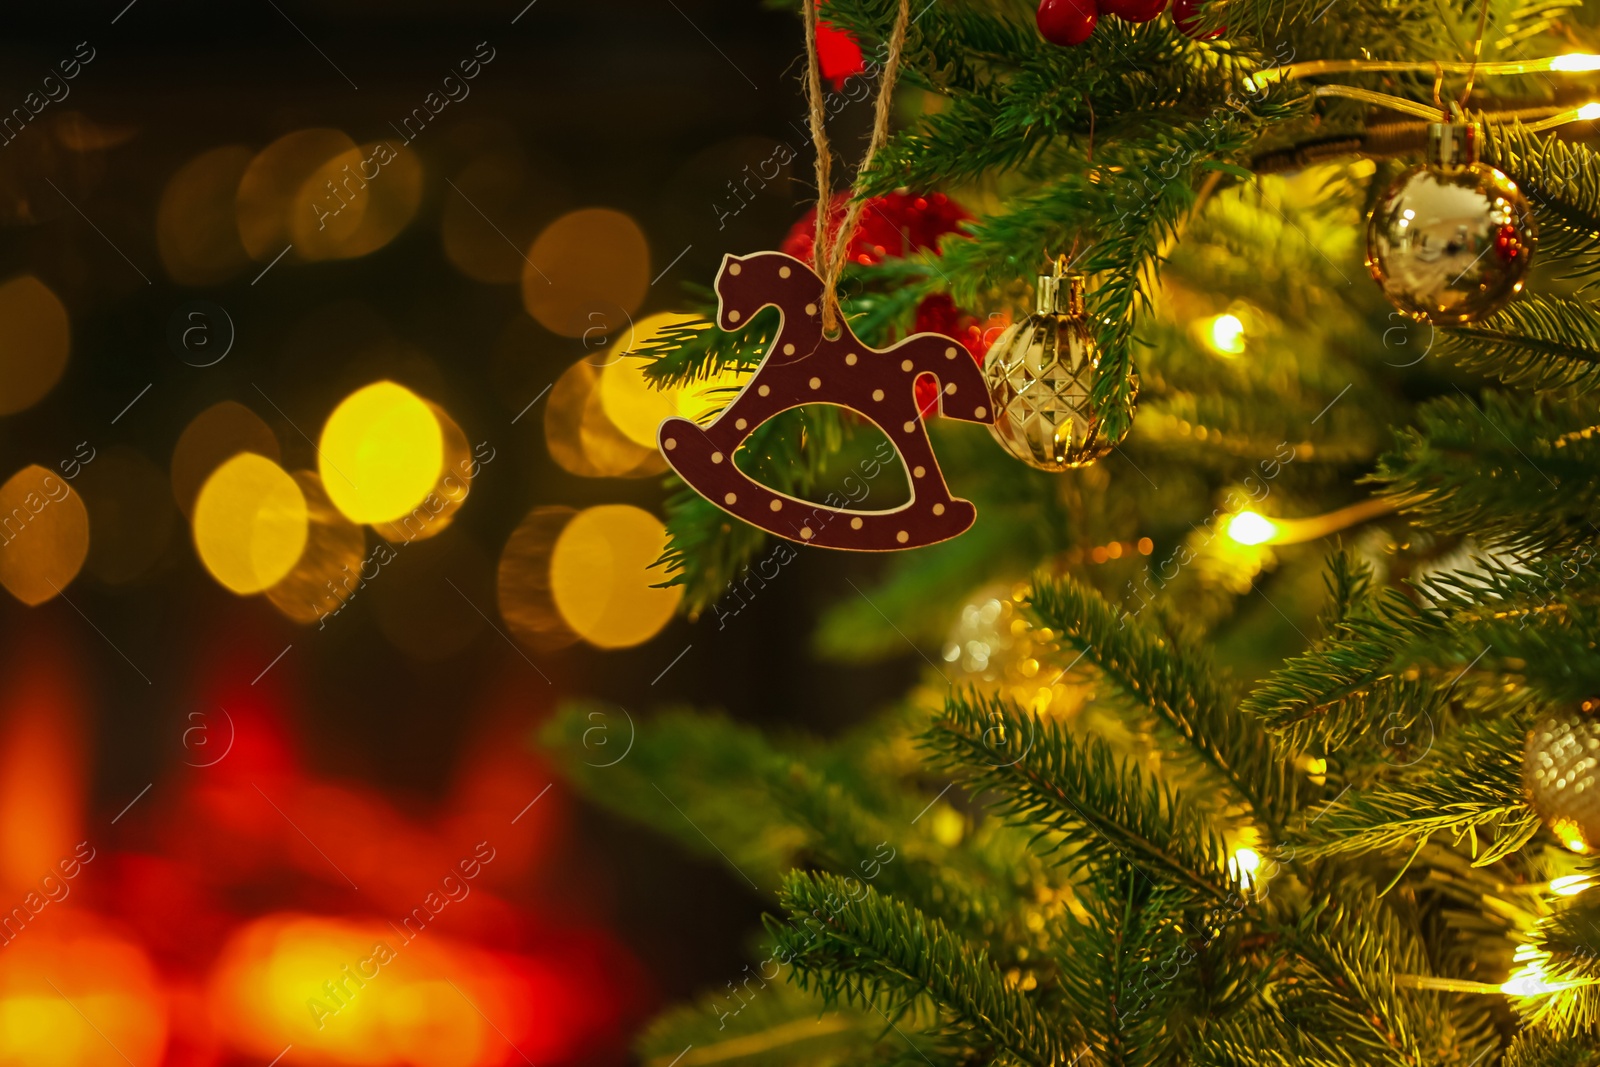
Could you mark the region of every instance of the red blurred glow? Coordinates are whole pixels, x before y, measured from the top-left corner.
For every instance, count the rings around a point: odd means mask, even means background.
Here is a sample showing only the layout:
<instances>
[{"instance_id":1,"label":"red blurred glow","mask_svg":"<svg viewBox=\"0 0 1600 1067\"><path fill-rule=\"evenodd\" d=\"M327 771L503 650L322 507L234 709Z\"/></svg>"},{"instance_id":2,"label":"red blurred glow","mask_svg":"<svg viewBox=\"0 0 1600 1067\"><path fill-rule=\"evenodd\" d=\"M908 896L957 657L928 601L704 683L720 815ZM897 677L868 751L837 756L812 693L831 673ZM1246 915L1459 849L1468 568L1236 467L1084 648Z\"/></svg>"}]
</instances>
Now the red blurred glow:
<instances>
[{"instance_id":1,"label":"red blurred glow","mask_svg":"<svg viewBox=\"0 0 1600 1067\"><path fill-rule=\"evenodd\" d=\"M269 1063L291 1044L295 1063L486 1067L529 1059L544 1067L620 1057L624 1032L644 1010L641 969L612 937L539 894L537 872L551 860L564 807L549 773L526 748L527 719L507 716L466 749L451 794L440 803L402 802L368 785L326 779L307 770L293 726L295 671L285 663L264 679L259 668L275 654L234 632L228 654L196 659L209 666L183 720L182 761L112 825L104 812L81 830L85 750L75 726L82 701L71 687L72 657L55 645L32 648L5 701L0 765L16 775L0 781L0 827L8 835L6 861L35 882L72 857L79 834L93 838L94 859L82 862L59 896L27 909L0 945L0 1067L112 1065L211 1067L245 1058ZM29 884L11 891L22 907ZM380 942L387 958L373 963Z\"/></svg>"},{"instance_id":2,"label":"red blurred glow","mask_svg":"<svg viewBox=\"0 0 1600 1067\"><path fill-rule=\"evenodd\" d=\"M819 20L817 24L816 39L819 66L822 76L830 82L835 92L841 91L849 78L863 72L864 68L862 53L858 41L849 31L840 29L826 21ZM821 10L824 0L817 0L817 8Z\"/></svg>"},{"instance_id":3,"label":"red blurred glow","mask_svg":"<svg viewBox=\"0 0 1600 1067\"><path fill-rule=\"evenodd\" d=\"M11 907L13 897L37 888L41 877L55 873L58 860L71 854L83 824L84 783L83 778L82 697L70 680L77 676L67 655L41 631L11 649L4 676L7 681L0 699L0 892L4 893L2 906Z\"/></svg>"}]
</instances>

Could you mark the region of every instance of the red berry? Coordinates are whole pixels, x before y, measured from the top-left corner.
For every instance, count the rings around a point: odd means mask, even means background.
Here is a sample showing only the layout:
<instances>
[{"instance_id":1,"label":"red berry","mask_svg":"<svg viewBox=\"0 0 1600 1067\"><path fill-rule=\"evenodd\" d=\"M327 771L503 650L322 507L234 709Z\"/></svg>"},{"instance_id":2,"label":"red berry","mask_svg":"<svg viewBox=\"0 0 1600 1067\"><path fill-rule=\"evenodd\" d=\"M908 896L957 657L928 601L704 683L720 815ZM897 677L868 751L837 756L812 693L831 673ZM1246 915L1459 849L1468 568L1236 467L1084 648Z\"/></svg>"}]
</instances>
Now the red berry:
<instances>
[{"instance_id":1,"label":"red berry","mask_svg":"<svg viewBox=\"0 0 1600 1067\"><path fill-rule=\"evenodd\" d=\"M1114 15L1128 22L1140 23L1147 22L1159 17L1167 6L1167 0L1098 0L1098 9L1100 14Z\"/></svg>"},{"instance_id":2,"label":"red berry","mask_svg":"<svg viewBox=\"0 0 1600 1067\"><path fill-rule=\"evenodd\" d=\"M1186 35L1192 38L1203 40L1210 40L1221 36L1226 30L1225 26L1218 27L1207 33L1200 31L1200 9L1204 0L1172 0L1172 16L1177 27Z\"/></svg>"},{"instance_id":3,"label":"red berry","mask_svg":"<svg viewBox=\"0 0 1600 1067\"><path fill-rule=\"evenodd\" d=\"M1041 0L1036 15L1036 24L1041 35L1050 43L1062 46L1076 46L1087 40L1094 30L1098 17L1094 0Z\"/></svg>"}]
</instances>

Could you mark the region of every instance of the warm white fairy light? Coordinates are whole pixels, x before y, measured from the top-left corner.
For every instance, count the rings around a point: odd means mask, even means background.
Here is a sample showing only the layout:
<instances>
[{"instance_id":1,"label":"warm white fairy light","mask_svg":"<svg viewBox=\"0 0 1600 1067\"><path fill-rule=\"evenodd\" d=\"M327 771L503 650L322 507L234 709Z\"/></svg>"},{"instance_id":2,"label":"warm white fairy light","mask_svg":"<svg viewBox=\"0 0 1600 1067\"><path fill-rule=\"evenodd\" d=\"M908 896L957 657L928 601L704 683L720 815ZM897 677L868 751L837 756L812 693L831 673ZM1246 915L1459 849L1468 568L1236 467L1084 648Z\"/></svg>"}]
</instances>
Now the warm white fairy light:
<instances>
[{"instance_id":1,"label":"warm white fairy light","mask_svg":"<svg viewBox=\"0 0 1600 1067\"><path fill-rule=\"evenodd\" d=\"M1586 72L1600 70L1600 55L1575 53L1552 58L1548 69L1558 72Z\"/></svg>"},{"instance_id":2,"label":"warm white fairy light","mask_svg":"<svg viewBox=\"0 0 1600 1067\"><path fill-rule=\"evenodd\" d=\"M1242 353L1245 347L1244 336L1245 330L1243 322L1237 315L1227 313L1216 316L1210 323L1209 340L1212 347L1220 354L1231 356Z\"/></svg>"},{"instance_id":3,"label":"warm white fairy light","mask_svg":"<svg viewBox=\"0 0 1600 1067\"><path fill-rule=\"evenodd\" d=\"M1581 893L1595 884L1596 880L1594 876L1586 875L1570 875L1557 878L1551 881L1549 885L1550 890L1559 896L1572 896Z\"/></svg>"},{"instance_id":4,"label":"warm white fairy light","mask_svg":"<svg viewBox=\"0 0 1600 1067\"><path fill-rule=\"evenodd\" d=\"M1270 520L1253 511L1244 511L1232 517L1228 524L1226 532L1230 539L1240 544L1252 546L1262 544L1272 539L1277 532L1277 525Z\"/></svg>"},{"instance_id":5,"label":"warm white fairy light","mask_svg":"<svg viewBox=\"0 0 1600 1067\"><path fill-rule=\"evenodd\" d=\"M1513 996L1529 997L1540 996L1566 989L1583 983L1548 979L1544 973L1543 964L1548 955L1537 951L1535 957L1512 974L1508 981L1502 984L1500 988L1503 993Z\"/></svg>"}]
</instances>

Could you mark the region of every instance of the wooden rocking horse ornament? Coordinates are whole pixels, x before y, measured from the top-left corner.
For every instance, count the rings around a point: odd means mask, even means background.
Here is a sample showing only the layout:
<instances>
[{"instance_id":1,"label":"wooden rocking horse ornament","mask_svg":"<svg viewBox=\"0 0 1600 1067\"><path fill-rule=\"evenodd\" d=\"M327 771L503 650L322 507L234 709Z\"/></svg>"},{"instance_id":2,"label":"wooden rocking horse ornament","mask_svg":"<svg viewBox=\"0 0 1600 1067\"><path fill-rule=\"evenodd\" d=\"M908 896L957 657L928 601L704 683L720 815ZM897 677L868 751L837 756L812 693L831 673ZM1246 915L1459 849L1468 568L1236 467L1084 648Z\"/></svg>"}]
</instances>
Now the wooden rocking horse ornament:
<instances>
[{"instance_id":1,"label":"wooden rocking horse ornament","mask_svg":"<svg viewBox=\"0 0 1600 1067\"><path fill-rule=\"evenodd\" d=\"M838 338L826 338L822 324L823 282L809 266L782 252L761 252L741 257L725 256L714 284L718 297L717 325L728 332L739 329L767 305L779 308L780 328L761 364L731 404L704 428L684 418L665 419L657 434L663 456L687 485L730 514L767 532L793 541L843 550L880 551L915 548L958 536L973 524L977 512L972 502L951 496L933 452L915 397L915 381L926 373L938 379L940 412L945 416L988 425L993 419L991 400L979 369L957 341L935 334L915 334L881 351L867 347L842 323ZM858 511L825 506L777 492L748 477L734 465L735 451L761 424L783 411L818 402L852 410L877 425L894 445L909 475L911 499L901 507L880 511Z\"/></svg>"}]
</instances>

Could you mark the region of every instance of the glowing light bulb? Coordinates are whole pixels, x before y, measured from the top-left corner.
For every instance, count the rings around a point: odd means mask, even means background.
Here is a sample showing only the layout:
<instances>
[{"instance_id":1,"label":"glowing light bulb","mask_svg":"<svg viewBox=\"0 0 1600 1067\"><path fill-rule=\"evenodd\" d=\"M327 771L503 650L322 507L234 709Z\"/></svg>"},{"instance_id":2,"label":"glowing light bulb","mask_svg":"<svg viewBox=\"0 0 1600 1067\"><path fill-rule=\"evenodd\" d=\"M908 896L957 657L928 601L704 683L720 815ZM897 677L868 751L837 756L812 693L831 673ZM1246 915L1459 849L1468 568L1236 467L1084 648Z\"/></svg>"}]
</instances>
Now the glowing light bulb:
<instances>
[{"instance_id":1,"label":"glowing light bulb","mask_svg":"<svg viewBox=\"0 0 1600 1067\"><path fill-rule=\"evenodd\" d=\"M1230 865L1242 880L1254 881L1261 864L1261 856L1254 850L1247 847L1241 847L1234 852Z\"/></svg>"},{"instance_id":2,"label":"glowing light bulb","mask_svg":"<svg viewBox=\"0 0 1600 1067\"><path fill-rule=\"evenodd\" d=\"M1580 875L1570 875L1553 879L1550 884L1551 891L1561 896L1572 896L1581 893L1595 884L1594 876Z\"/></svg>"},{"instance_id":3,"label":"glowing light bulb","mask_svg":"<svg viewBox=\"0 0 1600 1067\"><path fill-rule=\"evenodd\" d=\"M1323 758L1313 758L1309 760L1307 768L1308 773L1312 775L1324 775L1327 771L1327 761Z\"/></svg>"},{"instance_id":4,"label":"glowing light bulb","mask_svg":"<svg viewBox=\"0 0 1600 1067\"><path fill-rule=\"evenodd\" d=\"M1576 117L1580 120L1592 120L1600 117L1600 102L1591 102L1578 109Z\"/></svg>"},{"instance_id":5,"label":"glowing light bulb","mask_svg":"<svg viewBox=\"0 0 1600 1067\"><path fill-rule=\"evenodd\" d=\"M1583 72L1600 70L1600 55L1576 53L1556 57L1551 60L1550 67L1551 71L1570 72Z\"/></svg>"},{"instance_id":6,"label":"glowing light bulb","mask_svg":"<svg viewBox=\"0 0 1600 1067\"><path fill-rule=\"evenodd\" d=\"M1570 819L1560 818L1551 822L1551 830L1568 850L1581 855L1590 852L1590 844L1582 829Z\"/></svg>"},{"instance_id":7,"label":"glowing light bulb","mask_svg":"<svg viewBox=\"0 0 1600 1067\"><path fill-rule=\"evenodd\" d=\"M1244 351L1244 324L1238 316L1230 313L1216 316L1211 322L1209 333L1210 344L1219 353L1225 355L1238 355Z\"/></svg>"},{"instance_id":8,"label":"glowing light bulb","mask_svg":"<svg viewBox=\"0 0 1600 1067\"><path fill-rule=\"evenodd\" d=\"M1226 532L1231 539L1242 545L1259 545L1271 540L1277 532L1277 525L1270 520L1252 511L1246 511L1233 516L1228 525Z\"/></svg>"},{"instance_id":9,"label":"glowing light bulb","mask_svg":"<svg viewBox=\"0 0 1600 1067\"><path fill-rule=\"evenodd\" d=\"M1544 974L1541 960L1535 960L1514 972L1508 981L1501 985L1500 990L1508 995L1527 997L1543 995L1571 987L1580 983L1547 979Z\"/></svg>"}]
</instances>

